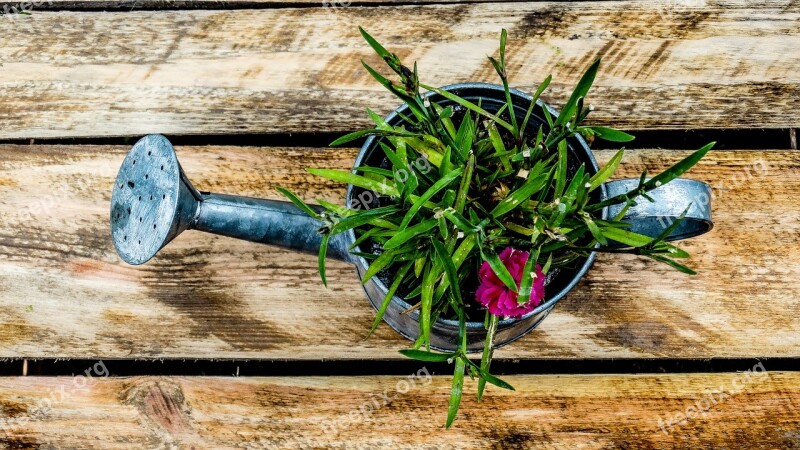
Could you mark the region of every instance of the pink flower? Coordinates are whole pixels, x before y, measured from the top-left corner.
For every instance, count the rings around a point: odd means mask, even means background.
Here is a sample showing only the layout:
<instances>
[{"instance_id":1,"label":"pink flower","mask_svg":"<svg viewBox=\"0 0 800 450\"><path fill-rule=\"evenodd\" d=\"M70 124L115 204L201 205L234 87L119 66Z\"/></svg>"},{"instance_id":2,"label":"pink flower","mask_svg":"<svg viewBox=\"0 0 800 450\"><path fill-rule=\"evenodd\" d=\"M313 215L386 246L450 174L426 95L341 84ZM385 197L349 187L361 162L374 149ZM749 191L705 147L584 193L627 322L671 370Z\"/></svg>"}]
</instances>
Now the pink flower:
<instances>
[{"instance_id":1,"label":"pink flower","mask_svg":"<svg viewBox=\"0 0 800 450\"><path fill-rule=\"evenodd\" d=\"M495 274L488 262L484 262L479 271L480 284L476 292L476 300L491 313L498 316L518 318L531 311L539 305L544 297L544 275L539 264L535 267L536 276L533 282L530 301L522 306L517 303L518 295L509 289ZM519 288L525 265L529 256L527 252L508 247L500 253L499 257L512 276Z\"/></svg>"}]
</instances>

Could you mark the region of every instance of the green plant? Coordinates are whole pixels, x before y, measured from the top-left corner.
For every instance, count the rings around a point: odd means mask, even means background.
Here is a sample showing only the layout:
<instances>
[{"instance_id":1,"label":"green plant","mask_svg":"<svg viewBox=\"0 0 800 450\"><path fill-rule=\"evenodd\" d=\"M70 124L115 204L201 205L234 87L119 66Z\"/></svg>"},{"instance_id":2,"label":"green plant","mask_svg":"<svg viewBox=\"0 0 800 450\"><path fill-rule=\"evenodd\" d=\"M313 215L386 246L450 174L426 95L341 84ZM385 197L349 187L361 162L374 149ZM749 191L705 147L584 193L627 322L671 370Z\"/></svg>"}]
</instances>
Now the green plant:
<instances>
[{"instance_id":1,"label":"green plant","mask_svg":"<svg viewBox=\"0 0 800 450\"><path fill-rule=\"evenodd\" d=\"M502 31L498 58L488 57L503 85L506 103L498 112L491 112L452 93L420 83L416 64L410 69L362 29L361 34L399 79L393 82L362 61L369 74L408 106L411 114L402 118L403 124L393 127L372 111L366 110L376 128L353 132L331 143L338 146L369 135L377 136L390 168L362 166L352 172L309 168L310 173L376 193L381 199L381 205L360 209L346 208L320 201L327 211L323 214L316 213L291 192L281 189L283 194L322 223L323 242L318 265L324 283L326 242L331 236L355 228L357 239L351 250L369 241L381 250L356 253L371 261L363 282L383 272L393 280L369 334L376 329L393 296L399 292L419 311L420 335L412 349L400 353L420 361L455 362L455 371L446 426L450 426L458 410L465 374L478 379L478 399L482 397L486 382L509 390L513 387L489 373L494 335L501 315L479 307L469 282L486 266L523 311L530 311L543 300L543 277L554 268L565 268L594 252L633 253L665 263L687 274L695 273L678 261L689 256L685 251L663 240L681 223L682 216L656 238L633 233L621 218L638 196L652 201L647 192L670 181L687 171L713 147L712 142L652 179L643 172L635 190L600 202L594 192L613 175L623 156L622 148L598 173L590 173L584 165L570 170L567 139L575 134L617 142L633 141L634 136L610 128L582 125L592 109L583 104L598 71L600 60L593 62L556 118L543 108L545 123L533 128L531 119L537 100L552 81L550 76L537 88L524 116L514 109L506 69L506 30ZM460 325L460 347L453 353L430 352L431 325L439 318L456 319ZM480 365L467 357L466 321L478 319L485 322L487 337ZM615 217L604 220L599 215L605 206L623 203L626 207ZM433 91L449 101L450 107L431 102L420 90ZM510 248L522 251L516 264L500 257L501 250ZM423 167L410 162L424 161Z\"/></svg>"}]
</instances>

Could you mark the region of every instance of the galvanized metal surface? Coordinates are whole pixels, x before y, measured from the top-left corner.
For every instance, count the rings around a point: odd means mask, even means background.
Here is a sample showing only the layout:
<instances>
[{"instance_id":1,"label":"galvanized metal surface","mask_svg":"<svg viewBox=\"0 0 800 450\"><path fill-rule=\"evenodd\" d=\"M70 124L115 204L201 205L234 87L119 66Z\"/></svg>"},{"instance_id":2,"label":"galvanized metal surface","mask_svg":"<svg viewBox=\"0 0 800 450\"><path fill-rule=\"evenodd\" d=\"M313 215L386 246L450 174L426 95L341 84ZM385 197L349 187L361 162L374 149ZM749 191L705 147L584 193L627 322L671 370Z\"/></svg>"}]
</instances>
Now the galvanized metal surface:
<instances>
[{"instance_id":1,"label":"galvanized metal surface","mask_svg":"<svg viewBox=\"0 0 800 450\"><path fill-rule=\"evenodd\" d=\"M499 322L494 342L497 348L520 338L535 328L549 314L556 303L575 287L594 262L596 255L592 254L581 262L576 271L562 271L553 280L549 278L544 301L540 306L519 319L504 319ZM459 83L441 88L475 103L479 102L486 111L495 112L505 104L505 95L502 86L488 83ZM384 314L384 321L401 334L414 341L419 335L419 312L415 310L406 314L401 314L412 306L400 297L395 296ZM431 346L439 350L452 351L458 346L458 322L453 320L439 319L431 325ZM595 158L582 136L576 135L568 139L570 149L579 162L586 164L587 171L594 174L599 168ZM486 331L483 322L467 322L468 351L473 352L482 351ZM363 285L366 294L375 309L380 307L387 291L387 286L375 276ZM369 137L357 157L354 167L364 165L374 153L380 152L377 138ZM524 115L532 99L527 93L512 89L511 96L518 115ZM542 109L546 107L552 116L557 117L558 111L539 100L529 122L534 129L544 122ZM392 125L397 125L401 120L400 116L410 114L405 104L388 115L385 120ZM361 278L365 272L369 262L360 257L355 257L355 264ZM447 106L453 103L435 93L427 93L431 101ZM348 190L348 202L355 195L352 185ZM600 198L606 198L605 186L600 187ZM602 218L607 217L607 211L602 210ZM354 239L355 235L351 230L349 240Z\"/></svg>"},{"instance_id":2,"label":"galvanized metal surface","mask_svg":"<svg viewBox=\"0 0 800 450\"><path fill-rule=\"evenodd\" d=\"M114 244L121 258L131 264L144 264L183 230L192 229L316 254L321 243L320 223L289 202L198 192L190 183L181 169L172 146L164 136L149 135L137 142L123 162L112 193L111 212L111 227ZM691 204L686 221L671 235L670 240L681 239L705 233L712 228L710 186L698 181L678 179L653 191L656 204L643 199L625 215L635 232L656 236ZM590 254L577 270L561 273L549 280L546 298L540 306L522 318L500 320L495 340L496 347L510 343L532 330L548 315L557 302L575 287L594 261L596 254ZM483 83L462 83L443 88L476 103L479 99L486 110L497 110L505 101L502 86ZM384 320L403 336L413 340L419 336L418 311L403 314L411 305L395 295L384 316ZM351 255L347 249L356 240L353 230L331 238L327 256L355 264L359 278L366 272L369 263L363 258ZM454 350L457 341L458 323L440 318L432 326L431 346L441 350ZM599 170L595 158L584 140L578 135L569 138L571 153L593 173ZM365 293L374 307L379 309L388 289L376 276L363 283ZM638 178L607 183L599 188L601 200L628 191L637 184ZM482 322L468 322L468 351L482 350L485 331ZM362 165L374 158L379 147L372 136L365 143L353 167ZM523 115L532 98L521 91L512 90L512 100ZM538 100L531 122L543 122L542 107L557 116L557 111ZM397 123L408 108L404 106L387 116L387 123ZM613 206L602 211L603 218L615 215L622 206ZM445 105L450 102L436 94L428 93L432 100ZM356 192L350 185L345 204L351 205Z\"/></svg>"},{"instance_id":3,"label":"galvanized metal surface","mask_svg":"<svg viewBox=\"0 0 800 450\"><path fill-rule=\"evenodd\" d=\"M110 221L113 242L121 259L130 264L143 264L153 257L158 251L189 226L196 212L197 202L200 195L185 178L171 144L165 137L157 135L149 135L137 142L126 157L120 169L112 192Z\"/></svg>"},{"instance_id":4,"label":"galvanized metal surface","mask_svg":"<svg viewBox=\"0 0 800 450\"><path fill-rule=\"evenodd\" d=\"M704 234L713 228L711 209L711 202L712 196L711 187L706 183L694 180L678 178L647 193L655 202L640 196L635 198L637 205L626 211L625 220L631 223L631 231L652 237L658 236L679 217L685 210L686 216L666 240L672 241L684 239ZM624 179L605 183L609 198L628 192L638 187L639 179ZM615 217L625 205L620 204L608 207L609 217Z\"/></svg>"},{"instance_id":5,"label":"galvanized metal surface","mask_svg":"<svg viewBox=\"0 0 800 450\"><path fill-rule=\"evenodd\" d=\"M322 236L317 230L322 226L321 222L311 217L289 202L219 194L203 193L195 220L191 225L193 229L245 240L278 246L306 253L317 254L321 244ZM332 258L347 261L351 260L345 235L335 235L329 241L327 255Z\"/></svg>"},{"instance_id":6,"label":"galvanized metal surface","mask_svg":"<svg viewBox=\"0 0 800 450\"><path fill-rule=\"evenodd\" d=\"M307 253L317 253L321 244L321 236L317 231L323 224L288 202L200 192L193 187L182 170L170 142L161 135L148 135L136 143L125 159L119 171L112 194L111 219L112 238L119 255L127 263L136 265L145 263L176 236L189 228L250 241L280 246ZM344 235L332 237L329 243L329 257L344 260L350 259Z\"/></svg>"}]
</instances>

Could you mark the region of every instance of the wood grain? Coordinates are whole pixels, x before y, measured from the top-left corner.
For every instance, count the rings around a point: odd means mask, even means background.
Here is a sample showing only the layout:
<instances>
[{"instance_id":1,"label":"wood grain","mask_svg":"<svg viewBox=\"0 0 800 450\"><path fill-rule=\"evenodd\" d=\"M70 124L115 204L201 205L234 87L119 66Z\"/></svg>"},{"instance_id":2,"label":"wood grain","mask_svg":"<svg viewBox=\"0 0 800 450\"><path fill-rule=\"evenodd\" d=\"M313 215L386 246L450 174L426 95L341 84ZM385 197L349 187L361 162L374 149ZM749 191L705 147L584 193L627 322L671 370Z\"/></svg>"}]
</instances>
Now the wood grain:
<instances>
[{"instance_id":1,"label":"wood grain","mask_svg":"<svg viewBox=\"0 0 800 450\"><path fill-rule=\"evenodd\" d=\"M221 134L344 131L368 126L365 106L385 114L398 103L362 69L359 59L379 63L357 31L360 24L408 62L417 61L424 81L438 85L468 81L498 81L485 57L496 52L500 27L509 28L509 74L514 85L529 91L550 73L556 79L545 99L559 106L584 69L598 56L605 60L590 100L596 107L594 123L630 129L741 128L797 127L800 120L796 100L800 94L800 5L791 1L711 0L698 7L679 2L654 3L630 1L541 2L327 8L285 8L224 11L44 12L5 19L0 30L0 139L50 137L125 136L156 132L176 134Z\"/></svg>"},{"instance_id":2,"label":"wood grain","mask_svg":"<svg viewBox=\"0 0 800 450\"><path fill-rule=\"evenodd\" d=\"M237 448L260 449L317 448L363 449L374 448L413 449L515 449L702 448L757 449L790 448L800 444L800 415L795 405L800 401L800 374L768 371L755 373L587 376L507 376L517 392L503 391L490 386L482 403L474 401L474 382L468 380L461 410L452 430L443 429L450 379L412 374L416 384L405 393L408 377L179 378L141 377L124 379L114 378L8 378L0 379L1 416L0 438L7 448L80 448L84 449L171 448ZM692 418L670 428L668 424L676 417L686 417L687 412Z\"/></svg>"},{"instance_id":3,"label":"wood grain","mask_svg":"<svg viewBox=\"0 0 800 450\"><path fill-rule=\"evenodd\" d=\"M328 271L329 290L320 285L315 257L192 231L182 234L146 266L127 266L116 256L109 236L108 211L113 180L127 148L102 146L4 146L0 146L0 323L0 357L148 358L171 357L204 358L350 359L401 358L395 351L409 344L384 325L369 341L363 341L374 316L351 266L331 261ZM534 333L497 353L499 358L718 357L798 356L800 321L795 313L800 304L800 207L795 199L800 189L800 153L788 151L719 151L710 153L689 175L714 185L715 230L684 245L693 256L688 264L700 272L694 278L633 256L601 256L589 274ZM183 167L200 190L280 199L275 186L288 187L310 201L318 197L342 203L344 189L305 173L305 167L348 168L356 154L356 149L272 148L203 146L177 148ZM635 150L625 156L619 176L636 176L641 169L660 170L687 154L681 151ZM606 160L612 152L601 151L598 158Z\"/></svg>"},{"instance_id":4,"label":"wood grain","mask_svg":"<svg viewBox=\"0 0 800 450\"><path fill-rule=\"evenodd\" d=\"M13 14L23 10L32 13L39 11L64 10L110 10L133 11L144 9L233 9L269 7L302 7L343 8L374 4L387 5L397 4L402 5L414 4L449 3L463 3L462 0L308 0L30 0L29 4L23 1L6 1L0 2L0 12L6 12L4 8L8 6L8 13ZM489 2L494 0L470 0L471 3ZM666 0L662 4L667 8L670 1Z\"/></svg>"}]
</instances>

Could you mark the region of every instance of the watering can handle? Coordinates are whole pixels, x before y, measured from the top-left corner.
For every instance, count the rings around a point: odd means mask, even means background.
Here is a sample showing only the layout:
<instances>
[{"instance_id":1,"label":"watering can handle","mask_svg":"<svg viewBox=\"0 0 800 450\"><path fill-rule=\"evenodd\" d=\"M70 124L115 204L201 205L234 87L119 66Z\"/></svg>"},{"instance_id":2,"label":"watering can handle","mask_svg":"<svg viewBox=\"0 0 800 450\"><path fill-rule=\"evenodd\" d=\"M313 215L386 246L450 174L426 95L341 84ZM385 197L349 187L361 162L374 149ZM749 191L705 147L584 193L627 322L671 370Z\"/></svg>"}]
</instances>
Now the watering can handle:
<instances>
[{"instance_id":1,"label":"watering can handle","mask_svg":"<svg viewBox=\"0 0 800 450\"><path fill-rule=\"evenodd\" d=\"M679 217L689 207L682 223L676 227L665 240L670 241L685 239L704 234L713 228L711 209L712 191L708 184L694 180L678 178L647 193L655 202L640 196L635 199L636 205L629 208L621 220L631 223L630 231L652 237L657 237ZM612 181L605 184L608 199L638 188L639 178ZM625 203L608 206L608 218L613 219L621 212Z\"/></svg>"}]
</instances>

